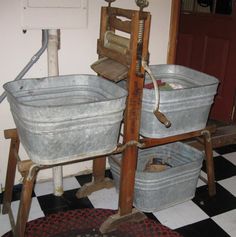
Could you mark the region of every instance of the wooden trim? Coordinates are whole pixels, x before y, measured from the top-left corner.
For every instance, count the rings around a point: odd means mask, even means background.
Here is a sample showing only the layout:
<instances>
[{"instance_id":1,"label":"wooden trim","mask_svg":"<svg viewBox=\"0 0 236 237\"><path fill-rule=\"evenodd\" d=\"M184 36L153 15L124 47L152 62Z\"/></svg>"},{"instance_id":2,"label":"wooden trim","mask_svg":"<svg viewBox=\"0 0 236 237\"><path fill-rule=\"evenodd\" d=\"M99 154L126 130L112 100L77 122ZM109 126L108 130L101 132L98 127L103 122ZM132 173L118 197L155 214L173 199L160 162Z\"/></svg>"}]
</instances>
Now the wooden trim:
<instances>
[{"instance_id":1,"label":"wooden trim","mask_svg":"<svg viewBox=\"0 0 236 237\"><path fill-rule=\"evenodd\" d=\"M181 0L172 0L171 13L170 25L169 36L169 40L167 58L167 64L174 64L176 60L176 56L177 40L179 26L179 22L181 6Z\"/></svg>"},{"instance_id":2,"label":"wooden trim","mask_svg":"<svg viewBox=\"0 0 236 237\"><path fill-rule=\"evenodd\" d=\"M4 130L4 135L5 139L19 139L18 136L17 130L15 127L14 129L10 129Z\"/></svg>"}]
</instances>

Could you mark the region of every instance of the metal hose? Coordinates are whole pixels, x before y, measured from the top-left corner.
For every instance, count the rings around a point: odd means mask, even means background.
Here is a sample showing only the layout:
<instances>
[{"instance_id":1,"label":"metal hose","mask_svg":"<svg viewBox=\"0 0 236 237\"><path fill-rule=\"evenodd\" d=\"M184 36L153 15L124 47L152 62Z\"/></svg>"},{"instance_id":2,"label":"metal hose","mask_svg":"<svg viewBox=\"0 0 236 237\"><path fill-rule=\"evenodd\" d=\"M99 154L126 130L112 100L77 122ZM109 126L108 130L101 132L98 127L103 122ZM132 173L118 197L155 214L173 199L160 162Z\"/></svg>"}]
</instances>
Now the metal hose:
<instances>
[{"instance_id":1,"label":"metal hose","mask_svg":"<svg viewBox=\"0 0 236 237\"><path fill-rule=\"evenodd\" d=\"M48 44L48 30L42 30L42 46L37 52L31 59L28 63L17 76L14 80L19 80L23 78L23 77L29 70L33 65L33 64L37 62L40 57L47 48ZM0 97L0 103L4 100L6 96L6 92L4 91Z\"/></svg>"}]
</instances>

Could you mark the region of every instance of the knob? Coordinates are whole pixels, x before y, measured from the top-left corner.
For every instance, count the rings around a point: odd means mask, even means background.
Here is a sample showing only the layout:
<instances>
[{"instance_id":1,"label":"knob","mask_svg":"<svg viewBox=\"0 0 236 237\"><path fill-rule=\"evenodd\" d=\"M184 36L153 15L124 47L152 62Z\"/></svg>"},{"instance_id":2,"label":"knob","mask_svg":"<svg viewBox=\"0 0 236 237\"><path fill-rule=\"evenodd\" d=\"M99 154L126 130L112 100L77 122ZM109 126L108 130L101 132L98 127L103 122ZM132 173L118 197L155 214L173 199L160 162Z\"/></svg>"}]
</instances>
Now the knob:
<instances>
[{"instance_id":1,"label":"knob","mask_svg":"<svg viewBox=\"0 0 236 237\"><path fill-rule=\"evenodd\" d=\"M140 9L141 12L145 7L148 7L149 3L149 1L147 0L135 0L136 4Z\"/></svg>"},{"instance_id":2,"label":"knob","mask_svg":"<svg viewBox=\"0 0 236 237\"><path fill-rule=\"evenodd\" d=\"M108 2L108 6L110 7L112 2L116 1L114 0L106 0L104 1Z\"/></svg>"}]
</instances>

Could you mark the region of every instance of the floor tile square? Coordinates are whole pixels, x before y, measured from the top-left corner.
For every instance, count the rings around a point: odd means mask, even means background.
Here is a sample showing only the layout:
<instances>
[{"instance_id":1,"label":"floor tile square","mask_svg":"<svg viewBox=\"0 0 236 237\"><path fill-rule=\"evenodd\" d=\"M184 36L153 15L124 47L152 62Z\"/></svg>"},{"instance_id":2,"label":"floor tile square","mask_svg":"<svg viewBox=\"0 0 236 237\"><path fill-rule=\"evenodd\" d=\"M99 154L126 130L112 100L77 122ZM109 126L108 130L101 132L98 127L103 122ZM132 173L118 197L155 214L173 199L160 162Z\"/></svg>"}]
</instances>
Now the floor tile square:
<instances>
[{"instance_id":1,"label":"floor tile square","mask_svg":"<svg viewBox=\"0 0 236 237\"><path fill-rule=\"evenodd\" d=\"M229 161L236 166L236 152L231 152L233 153L228 153L223 155L223 157L227 159Z\"/></svg>"},{"instance_id":2,"label":"floor tile square","mask_svg":"<svg viewBox=\"0 0 236 237\"><path fill-rule=\"evenodd\" d=\"M214 150L213 151L213 157L214 157L221 155Z\"/></svg>"},{"instance_id":3,"label":"floor tile square","mask_svg":"<svg viewBox=\"0 0 236 237\"><path fill-rule=\"evenodd\" d=\"M45 214L54 213L54 212L70 210L81 208L93 208L93 206L89 200L90 199L86 198L77 199L76 194L76 193L78 189L74 189L74 190L65 191L63 195L59 197L52 194L41 196L38 197L39 203L44 213Z\"/></svg>"},{"instance_id":4,"label":"floor tile square","mask_svg":"<svg viewBox=\"0 0 236 237\"><path fill-rule=\"evenodd\" d=\"M86 174L82 175L76 176L76 178L80 185L83 186L83 185L92 181L92 175L90 174Z\"/></svg>"},{"instance_id":5,"label":"floor tile square","mask_svg":"<svg viewBox=\"0 0 236 237\"><path fill-rule=\"evenodd\" d=\"M233 177L219 181L217 182L236 197L236 176L233 176Z\"/></svg>"},{"instance_id":6,"label":"floor tile square","mask_svg":"<svg viewBox=\"0 0 236 237\"><path fill-rule=\"evenodd\" d=\"M36 196L40 196L50 194L54 192L54 185L52 180L44 182L38 183L35 184L35 186L34 191ZM75 177L67 177L63 179L63 190L66 191L72 189L77 189L81 187L79 183Z\"/></svg>"},{"instance_id":7,"label":"floor tile square","mask_svg":"<svg viewBox=\"0 0 236 237\"><path fill-rule=\"evenodd\" d=\"M56 212L62 210L68 210L68 207L66 202L63 197L54 196L53 194L50 194L46 195L37 197L42 210L43 211L45 215L53 212L54 211Z\"/></svg>"},{"instance_id":8,"label":"floor tile square","mask_svg":"<svg viewBox=\"0 0 236 237\"><path fill-rule=\"evenodd\" d=\"M70 210L84 208L93 208L93 206L88 197L78 199L76 196L76 191L77 193L78 189L73 189L75 190L69 190L64 192L63 197L67 204Z\"/></svg>"},{"instance_id":9,"label":"floor tile square","mask_svg":"<svg viewBox=\"0 0 236 237\"><path fill-rule=\"evenodd\" d=\"M234 152L236 152L236 144L232 144L218 148L213 149L218 153L220 154L224 154Z\"/></svg>"},{"instance_id":10,"label":"floor tile square","mask_svg":"<svg viewBox=\"0 0 236 237\"><path fill-rule=\"evenodd\" d=\"M86 175L82 175L76 176L76 178L80 185L83 186L83 185L92 181L92 174L84 174ZM105 177L110 177L108 178L113 179L112 174L110 170L105 170Z\"/></svg>"},{"instance_id":11,"label":"floor tile square","mask_svg":"<svg viewBox=\"0 0 236 237\"><path fill-rule=\"evenodd\" d=\"M118 202L119 198L118 193L117 194L115 187L108 189L103 189L95 192L88 196L89 200L90 200L94 207L95 208L100 208L117 210L118 208Z\"/></svg>"},{"instance_id":12,"label":"floor tile square","mask_svg":"<svg viewBox=\"0 0 236 237\"><path fill-rule=\"evenodd\" d=\"M160 222L153 213L148 213L144 212L144 213L148 218L153 220L158 223L160 223Z\"/></svg>"},{"instance_id":13,"label":"floor tile square","mask_svg":"<svg viewBox=\"0 0 236 237\"><path fill-rule=\"evenodd\" d=\"M8 214L2 215L1 213L0 215L0 236L1 236L10 230L11 230L11 227L9 219Z\"/></svg>"},{"instance_id":14,"label":"floor tile square","mask_svg":"<svg viewBox=\"0 0 236 237\"><path fill-rule=\"evenodd\" d=\"M49 194L52 194L53 192L53 181L46 181L48 182L36 183L34 189L35 194L37 197Z\"/></svg>"},{"instance_id":15,"label":"floor tile square","mask_svg":"<svg viewBox=\"0 0 236 237\"><path fill-rule=\"evenodd\" d=\"M81 187L81 186L78 181L75 177L67 177L63 179L63 187L64 191L67 191L73 189L77 189Z\"/></svg>"},{"instance_id":16,"label":"floor tile square","mask_svg":"<svg viewBox=\"0 0 236 237\"><path fill-rule=\"evenodd\" d=\"M44 215L42 211L38 201L36 197L33 197L31 202L31 206L29 215L29 219L27 220L32 220L38 218L40 215L40 217L44 216ZM11 207L12 209L13 215L16 221L16 219L17 215L20 201L15 201L11 203Z\"/></svg>"},{"instance_id":17,"label":"floor tile square","mask_svg":"<svg viewBox=\"0 0 236 237\"><path fill-rule=\"evenodd\" d=\"M197 184L197 187L204 186L202 185L207 185L201 178L205 179L206 181L207 179L207 174L202 170L201 169L200 174Z\"/></svg>"},{"instance_id":18,"label":"floor tile square","mask_svg":"<svg viewBox=\"0 0 236 237\"><path fill-rule=\"evenodd\" d=\"M12 195L12 200L13 202L19 200L20 200L22 187L22 184L16 184L18 185L14 185ZM1 193L0 198L0 203L4 202L3 201L4 193L5 192ZM36 197L35 196L34 190L32 193L32 197Z\"/></svg>"},{"instance_id":19,"label":"floor tile square","mask_svg":"<svg viewBox=\"0 0 236 237\"><path fill-rule=\"evenodd\" d=\"M199 177L197 184L197 187L200 187L206 185L205 181L204 183Z\"/></svg>"},{"instance_id":20,"label":"floor tile square","mask_svg":"<svg viewBox=\"0 0 236 237\"><path fill-rule=\"evenodd\" d=\"M181 234L185 237L227 237L231 236L229 235L219 226L212 220L211 219L207 219L199 222L188 225L180 228L176 229L177 232Z\"/></svg>"},{"instance_id":21,"label":"floor tile square","mask_svg":"<svg viewBox=\"0 0 236 237\"><path fill-rule=\"evenodd\" d=\"M208 190L207 186L202 186L197 188L196 190L195 197L191 200L195 203L208 215L211 217L231 210L235 208L236 204L236 197L235 197L229 192L220 185L221 184L216 183L216 195L212 197L211 198L208 194Z\"/></svg>"},{"instance_id":22,"label":"floor tile square","mask_svg":"<svg viewBox=\"0 0 236 237\"><path fill-rule=\"evenodd\" d=\"M176 205L167 209L161 210L157 212L154 212L153 215L164 225L172 229L176 229L186 225L190 224L209 218L209 216L200 209L196 204L191 201L188 201L181 204L177 205Z\"/></svg>"},{"instance_id":23,"label":"floor tile square","mask_svg":"<svg viewBox=\"0 0 236 237\"><path fill-rule=\"evenodd\" d=\"M236 209L233 210L219 215L218 215L212 218L215 222L231 236L236 236Z\"/></svg>"},{"instance_id":24,"label":"floor tile square","mask_svg":"<svg viewBox=\"0 0 236 237\"><path fill-rule=\"evenodd\" d=\"M229 178L236 175L236 166L234 165L229 161L222 156L218 156L214 158L215 176L215 180L220 180L224 179ZM206 173L206 163L204 160L202 170L204 170Z\"/></svg>"}]
</instances>

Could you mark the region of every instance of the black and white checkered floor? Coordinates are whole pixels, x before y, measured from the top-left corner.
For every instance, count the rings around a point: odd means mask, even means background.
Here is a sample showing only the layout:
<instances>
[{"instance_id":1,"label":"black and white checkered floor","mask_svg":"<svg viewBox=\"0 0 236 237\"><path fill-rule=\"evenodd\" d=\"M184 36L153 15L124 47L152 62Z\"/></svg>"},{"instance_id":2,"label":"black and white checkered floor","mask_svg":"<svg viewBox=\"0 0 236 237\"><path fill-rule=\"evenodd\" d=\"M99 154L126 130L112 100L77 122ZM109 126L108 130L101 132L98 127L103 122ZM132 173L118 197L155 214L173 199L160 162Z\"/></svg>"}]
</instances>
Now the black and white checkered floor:
<instances>
[{"instance_id":1,"label":"black and white checkered floor","mask_svg":"<svg viewBox=\"0 0 236 237\"><path fill-rule=\"evenodd\" d=\"M214 150L214 157L217 194L214 198L209 198L207 192L207 186L199 179L195 197L191 200L167 209L162 210L154 213L148 214L148 216L177 231L186 237L196 237L215 236L219 237L228 236L232 236L236 237L236 145L230 145ZM33 196L29 219L32 220L59 211L63 211L80 208L96 208L117 209L118 203L118 195L114 188L101 190L94 193L87 198L78 200L75 196L76 191L85 183L90 181L92 175L85 175L81 176L64 178L64 195L61 197L55 197L52 193L52 183L48 182L36 184ZM0 236L10 230L10 224L7 215L0 214ZM21 185L14 186L14 196L12 204L13 213L15 217L19 203L19 196ZM203 164L202 175L206 176L205 172L205 167ZM0 194L0 201L2 201L2 194ZM111 175L108 170L107 175Z\"/></svg>"}]
</instances>

